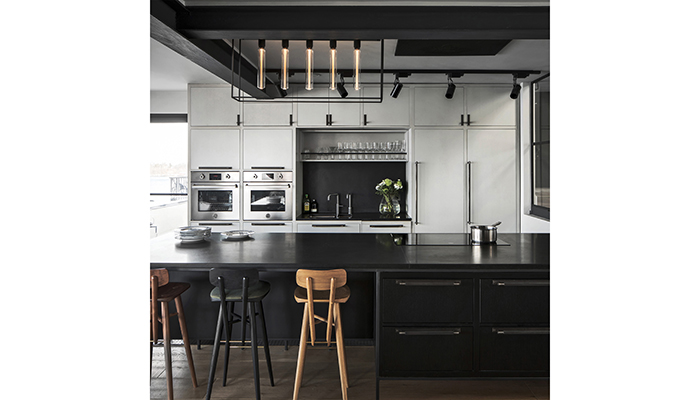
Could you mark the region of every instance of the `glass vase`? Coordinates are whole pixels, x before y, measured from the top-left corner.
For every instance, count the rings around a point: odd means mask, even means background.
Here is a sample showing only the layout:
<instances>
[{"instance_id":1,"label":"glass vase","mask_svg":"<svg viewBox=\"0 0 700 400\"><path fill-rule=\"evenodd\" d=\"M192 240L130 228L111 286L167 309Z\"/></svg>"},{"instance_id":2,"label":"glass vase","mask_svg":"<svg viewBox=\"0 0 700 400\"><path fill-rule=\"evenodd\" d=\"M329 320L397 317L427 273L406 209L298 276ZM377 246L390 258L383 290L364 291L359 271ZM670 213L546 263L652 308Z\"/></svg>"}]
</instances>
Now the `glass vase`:
<instances>
[{"instance_id":1,"label":"glass vase","mask_svg":"<svg viewBox=\"0 0 700 400\"><path fill-rule=\"evenodd\" d=\"M379 207L379 211L380 215L387 216L394 216L400 214L400 204L398 196L392 196L388 199L386 196L382 196Z\"/></svg>"}]
</instances>

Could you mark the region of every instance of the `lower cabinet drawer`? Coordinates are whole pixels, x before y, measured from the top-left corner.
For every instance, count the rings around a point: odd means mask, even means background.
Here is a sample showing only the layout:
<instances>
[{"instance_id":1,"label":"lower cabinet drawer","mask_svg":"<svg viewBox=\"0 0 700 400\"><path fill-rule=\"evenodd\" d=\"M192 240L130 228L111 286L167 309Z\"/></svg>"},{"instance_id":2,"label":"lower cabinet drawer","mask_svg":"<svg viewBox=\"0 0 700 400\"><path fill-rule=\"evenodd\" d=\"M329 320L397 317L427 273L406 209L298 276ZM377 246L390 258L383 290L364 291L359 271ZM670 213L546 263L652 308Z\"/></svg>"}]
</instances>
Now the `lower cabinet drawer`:
<instances>
[{"instance_id":1,"label":"lower cabinet drawer","mask_svg":"<svg viewBox=\"0 0 700 400\"><path fill-rule=\"evenodd\" d=\"M293 232L293 222L244 222L244 230L251 230L257 233L259 232L262 233L266 232L275 233L289 233Z\"/></svg>"},{"instance_id":2,"label":"lower cabinet drawer","mask_svg":"<svg viewBox=\"0 0 700 400\"><path fill-rule=\"evenodd\" d=\"M380 374L386 376L460 376L473 369L473 332L471 327L433 327L427 328L405 327L382 327L381 332L380 363Z\"/></svg>"},{"instance_id":3,"label":"lower cabinet drawer","mask_svg":"<svg viewBox=\"0 0 700 400\"><path fill-rule=\"evenodd\" d=\"M464 324L471 323L473 319L473 279L413 279L396 279L384 278L382 282L382 322L402 324L414 323L427 324Z\"/></svg>"},{"instance_id":4,"label":"lower cabinet drawer","mask_svg":"<svg viewBox=\"0 0 700 400\"><path fill-rule=\"evenodd\" d=\"M549 279L480 279L481 323L497 324L515 324L524 325L549 323L550 295Z\"/></svg>"},{"instance_id":5,"label":"lower cabinet drawer","mask_svg":"<svg viewBox=\"0 0 700 400\"><path fill-rule=\"evenodd\" d=\"M549 328L514 328L482 327L480 331L479 360L479 371L549 371L550 341Z\"/></svg>"},{"instance_id":6,"label":"lower cabinet drawer","mask_svg":"<svg viewBox=\"0 0 700 400\"><path fill-rule=\"evenodd\" d=\"M302 233L360 233L360 225L359 221L345 221L337 222L297 222L297 232Z\"/></svg>"},{"instance_id":7,"label":"lower cabinet drawer","mask_svg":"<svg viewBox=\"0 0 700 400\"><path fill-rule=\"evenodd\" d=\"M394 221L390 222L382 221L362 221L360 228L360 233L391 233L406 234L411 233L411 221Z\"/></svg>"}]
</instances>

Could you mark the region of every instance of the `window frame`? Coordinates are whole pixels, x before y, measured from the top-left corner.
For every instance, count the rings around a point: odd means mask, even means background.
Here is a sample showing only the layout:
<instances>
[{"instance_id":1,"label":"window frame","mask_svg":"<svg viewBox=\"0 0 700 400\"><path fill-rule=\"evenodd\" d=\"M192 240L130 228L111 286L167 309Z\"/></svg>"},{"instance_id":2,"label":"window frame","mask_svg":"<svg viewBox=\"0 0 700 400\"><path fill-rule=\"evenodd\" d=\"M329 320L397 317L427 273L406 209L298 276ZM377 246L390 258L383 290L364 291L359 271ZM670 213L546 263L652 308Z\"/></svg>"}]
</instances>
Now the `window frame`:
<instances>
[{"instance_id":1,"label":"window frame","mask_svg":"<svg viewBox=\"0 0 700 400\"><path fill-rule=\"evenodd\" d=\"M188 123L188 114L177 114L173 113L167 114L162 114L150 113L150 123ZM183 196L187 197L189 194L189 188L187 193L150 193L150 196Z\"/></svg>"},{"instance_id":2,"label":"window frame","mask_svg":"<svg viewBox=\"0 0 700 400\"><path fill-rule=\"evenodd\" d=\"M536 216L549 220L550 218L550 207L545 207L535 204L535 157L537 146L545 145L550 145L550 140L536 142L536 121L535 98L536 93L535 86L537 83L550 77L550 73L548 73L531 82L530 99L531 125L531 129L530 148L531 152L530 157L530 214Z\"/></svg>"}]
</instances>

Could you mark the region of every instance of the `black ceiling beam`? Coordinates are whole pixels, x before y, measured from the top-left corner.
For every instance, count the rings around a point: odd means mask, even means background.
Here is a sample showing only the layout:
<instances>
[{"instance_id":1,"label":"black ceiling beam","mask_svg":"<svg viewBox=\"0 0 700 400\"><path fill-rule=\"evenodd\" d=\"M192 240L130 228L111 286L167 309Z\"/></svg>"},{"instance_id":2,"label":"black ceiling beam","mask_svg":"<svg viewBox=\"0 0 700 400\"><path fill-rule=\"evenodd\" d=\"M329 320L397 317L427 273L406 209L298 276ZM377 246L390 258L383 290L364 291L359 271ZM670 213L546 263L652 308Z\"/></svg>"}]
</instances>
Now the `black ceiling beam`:
<instances>
[{"instance_id":1,"label":"black ceiling beam","mask_svg":"<svg viewBox=\"0 0 700 400\"><path fill-rule=\"evenodd\" d=\"M408 6L404 7L370 6L262 6L258 7L240 6L187 7L189 13L177 13L177 29L191 38L208 39L266 39L313 40L427 39L437 40L458 39L549 39L549 7L516 7L448 6L434 7Z\"/></svg>"},{"instance_id":2,"label":"black ceiling beam","mask_svg":"<svg viewBox=\"0 0 700 400\"><path fill-rule=\"evenodd\" d=\"M240 89L254 97L262 99L281 96L277 94L272 94L258 89L256 83L257 68L244 58L239 62L240 55L221 39L188 39L176 29L176 22L177 16L189 12L183 7L175 7L167 0L151 0L151 24L150 29L152 38L218 77L231 84L233 78L237 78L240 73ZM234 69L232 78L232 58Z\"/></svg>"}]
</instances>

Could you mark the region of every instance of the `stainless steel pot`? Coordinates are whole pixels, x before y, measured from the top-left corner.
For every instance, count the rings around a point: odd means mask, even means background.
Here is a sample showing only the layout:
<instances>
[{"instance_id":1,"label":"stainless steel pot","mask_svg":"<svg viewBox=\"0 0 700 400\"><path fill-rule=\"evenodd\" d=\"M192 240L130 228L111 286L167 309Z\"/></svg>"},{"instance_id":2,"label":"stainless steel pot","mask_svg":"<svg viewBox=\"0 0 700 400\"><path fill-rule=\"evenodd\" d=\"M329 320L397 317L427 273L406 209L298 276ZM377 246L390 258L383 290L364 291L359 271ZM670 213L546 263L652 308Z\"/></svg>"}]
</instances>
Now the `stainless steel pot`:
<instances>
[{"instance_id":1,"label":"stainless steel pot","mask_svg":"<svg viewBox=\"0 0 700 400\"><path fill-rule=\"evenodd\" d=\"M483 243L491 243L496 242L497 238L497 226L501 224L500 220L494 224L490 225L470 225L471 234L471 238L472 242Z\"/></svg>"}]
</instances>

